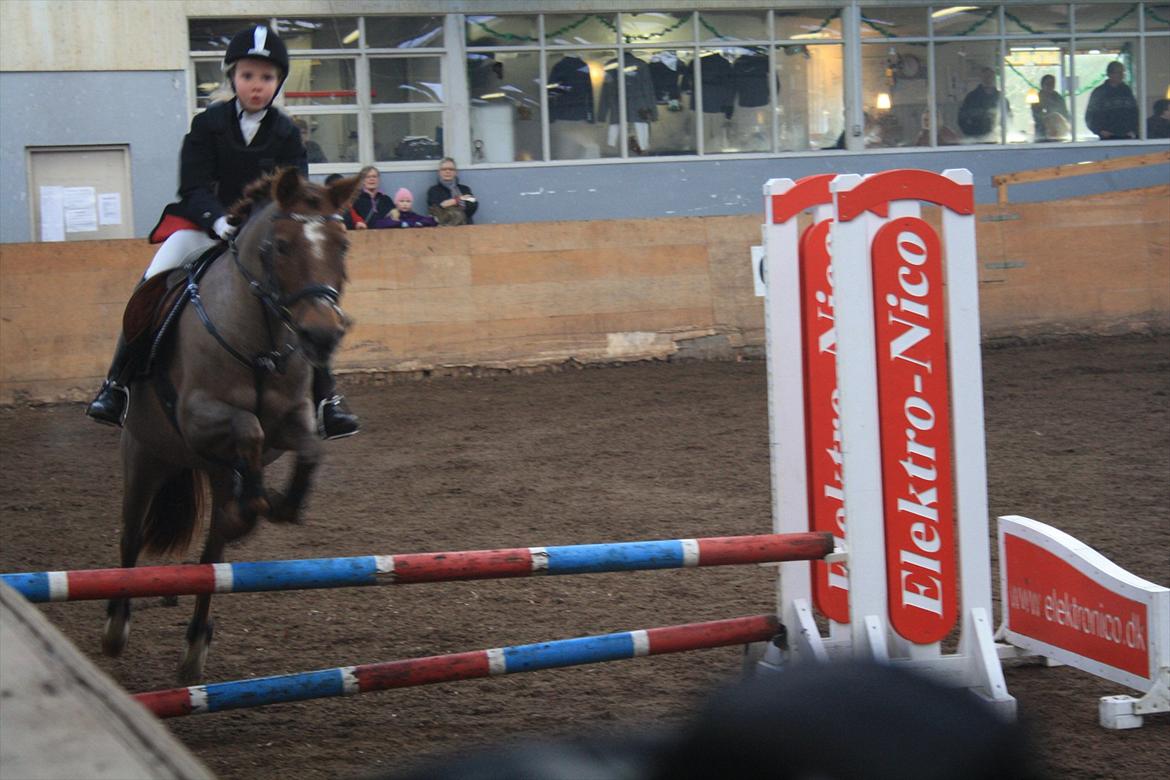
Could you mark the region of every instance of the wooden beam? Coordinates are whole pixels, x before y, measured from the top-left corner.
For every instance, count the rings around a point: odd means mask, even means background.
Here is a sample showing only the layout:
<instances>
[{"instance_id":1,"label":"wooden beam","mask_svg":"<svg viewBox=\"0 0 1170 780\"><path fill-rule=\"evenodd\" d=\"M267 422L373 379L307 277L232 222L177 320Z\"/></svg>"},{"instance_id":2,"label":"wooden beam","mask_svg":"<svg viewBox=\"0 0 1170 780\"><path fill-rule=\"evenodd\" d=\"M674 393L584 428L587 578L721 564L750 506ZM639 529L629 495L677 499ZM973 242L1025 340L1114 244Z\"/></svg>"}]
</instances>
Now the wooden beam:
<instances>
[{"instance_id":1,"label":"wooden beam","mask_svg":"<svg viewBox=\"0 0 1170 780\"><path fill-rule=\"evenodd\" d=\"M1008 203L1007 188L1012 184L1050 180L1072 176L1100 173L1150 165L1170 163L1170 150L1145 154L1120 157L1101 160L1070 163L994 176L991 180L997 189L998 204L1003 207Z\"/></svg>"}]
</instances>

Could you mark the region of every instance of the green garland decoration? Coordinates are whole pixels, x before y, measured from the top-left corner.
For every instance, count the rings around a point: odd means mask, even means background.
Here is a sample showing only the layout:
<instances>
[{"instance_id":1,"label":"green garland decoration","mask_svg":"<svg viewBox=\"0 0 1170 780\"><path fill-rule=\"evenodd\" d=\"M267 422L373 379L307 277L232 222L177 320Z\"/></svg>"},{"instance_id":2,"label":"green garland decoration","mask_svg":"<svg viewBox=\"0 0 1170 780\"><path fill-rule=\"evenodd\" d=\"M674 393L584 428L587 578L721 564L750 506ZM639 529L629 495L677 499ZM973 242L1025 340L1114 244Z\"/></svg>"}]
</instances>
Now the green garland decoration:
<instances>
[{"instance_id":1,"label":"green garland decoration","mask_svg":"<svg viewBox=\"0 0 1170 780\"><path fill-rule=\"evenodd\" d=\"M599 14L587 14L574 21L546 34L545 39L558 37L582 25L592 18L616 33L619 27L604 16ZM641 35L623 34L624 43L643 42L659 39L673 32L691 20L693 13L679 20L673 25L658 32ZM474 26L505 41L525 43L538 41L535 37L498 31L483 22L471 22ZM955 34L955 37L964 37L972 34L992 19L998 10L994 7L964 30ZM1109 31L1137 11L1139 5L1135 3L1121 14L1100 28L1085 32L1102 33ZM891 29L875 21L862 17L861 22L887 39L899 37ZM1036 35L1043 34L1006 9L1004 17L1027 32ZM841 10L836 10L823 20L813 33L820 32L841 16ZM719 40L725 37L700 14L699 23ZM1165 24L1170 24L1170 20L1160 17L1148 3L1145 8L1147 16Z\"/></svg>"}]
</instances>

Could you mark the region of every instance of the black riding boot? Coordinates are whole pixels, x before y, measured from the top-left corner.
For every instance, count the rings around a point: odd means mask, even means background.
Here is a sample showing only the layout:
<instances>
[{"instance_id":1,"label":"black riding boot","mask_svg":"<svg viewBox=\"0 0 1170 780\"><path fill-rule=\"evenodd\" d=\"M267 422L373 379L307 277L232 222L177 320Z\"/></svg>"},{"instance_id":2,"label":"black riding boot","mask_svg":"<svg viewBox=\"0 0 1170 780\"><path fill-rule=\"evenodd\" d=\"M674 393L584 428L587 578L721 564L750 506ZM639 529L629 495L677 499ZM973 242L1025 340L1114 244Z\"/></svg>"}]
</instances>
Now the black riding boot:
<instances>
[{"instance_id":1,"label":"black riding boot","mask_svg":"<svg viewBox=\"0 0 1170 780\"><path fill-rule=\"evenodd\" d=\"M343 397L336 393L334 380L329 366L314 368L313 385L313 395L317 408L317 421L319 434L325 439L335 439L349 436L359 432L359 422L357 416L350 412Z\"/></svg>"},{"instance_id":2,"label":"black riding boot","mask_svg":"<svg viewBox=\"0 0 1170 780\"><path fill-rule=\"evenodd\" d=\"M86 414L99 423L121 427L127 407L129 398L128 384L137 363L137 350L127 343L123 336L119 336L114 356L105 381L94 400L87 407Z\"/></svg>"}]
</instances>

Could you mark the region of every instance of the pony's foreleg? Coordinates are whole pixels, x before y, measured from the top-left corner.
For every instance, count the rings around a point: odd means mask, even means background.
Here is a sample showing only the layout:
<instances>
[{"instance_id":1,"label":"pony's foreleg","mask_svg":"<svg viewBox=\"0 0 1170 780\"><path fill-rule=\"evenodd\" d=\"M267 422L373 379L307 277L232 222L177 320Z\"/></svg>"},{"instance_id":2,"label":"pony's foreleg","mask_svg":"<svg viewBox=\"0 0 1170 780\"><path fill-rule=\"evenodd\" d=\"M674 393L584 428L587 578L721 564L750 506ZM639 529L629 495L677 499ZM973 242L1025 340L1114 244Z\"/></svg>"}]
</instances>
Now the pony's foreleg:
<instances>
[{"instance_id":1,"label":"pony's foreleg","mask_svg":"<svg viewBox=\"0 0 1170 780\"><path fill-rule=\"evenodd\" d=\"M232 416L232 435L236 448L239 479L237 498L240 512L246 523L253 523L258 516L263 516L269 513L270 506L263 482L263 466L262 455L264 443L263 429L255 416L249 413L239 412Z\"/></svg>"},{"instance_id":2,"label":"pony's foreleg","mask_svg":"<svg viewBox=\"0 0 1170 780\"><path fill-rule=\"evenodd\" d=\"M272 522L298 523L301 509L312 485L312 478L320 462L322 451L321 442L310 431L303 439L296 452L296 463L289 483L284 494L272 493L272 510L269 517Z\"/></svg>"}]
</instances>

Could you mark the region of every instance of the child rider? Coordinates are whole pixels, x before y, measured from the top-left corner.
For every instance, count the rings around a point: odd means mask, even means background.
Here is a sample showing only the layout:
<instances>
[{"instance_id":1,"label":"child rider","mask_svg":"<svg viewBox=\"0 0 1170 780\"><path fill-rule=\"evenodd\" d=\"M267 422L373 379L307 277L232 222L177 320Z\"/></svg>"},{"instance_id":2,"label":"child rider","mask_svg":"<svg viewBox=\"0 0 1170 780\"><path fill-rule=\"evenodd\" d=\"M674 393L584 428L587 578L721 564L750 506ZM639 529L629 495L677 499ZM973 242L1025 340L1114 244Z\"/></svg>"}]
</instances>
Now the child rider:
<instances>
[{"instance_id":1,"label":"child rider","mask_svg":"<svg viewBox=\"0 0 1170 780\"><path fill-rule=\"evenodd\" d=\"M209 248L219 240L228 240L237 229L227 221L226 211L241 195L247 184L278 167L296 167L306 177L308 172L306 154L299 131L290 118L271 105L289 73L289 58L286 46L271 28L257 24L232 37L222 64L236 97L233 101L214 103L195 117L181 147L179 201L166 206L158 226L151 233L152 242L163 241L143 279L177 268L193 252ZM121 336L106 380L85 413L100 423L121 426L129 397L128 385L141 361L143 348L128 344ZM347 410L342 397L335 392L334 380L328 367L314 368L313 389L322 437L329 439L352 435L359 430L358 418Z\"/></svg>"}]
</instances>

